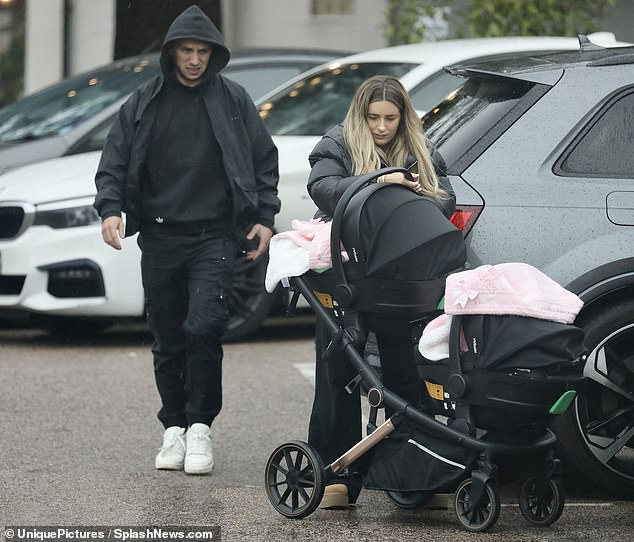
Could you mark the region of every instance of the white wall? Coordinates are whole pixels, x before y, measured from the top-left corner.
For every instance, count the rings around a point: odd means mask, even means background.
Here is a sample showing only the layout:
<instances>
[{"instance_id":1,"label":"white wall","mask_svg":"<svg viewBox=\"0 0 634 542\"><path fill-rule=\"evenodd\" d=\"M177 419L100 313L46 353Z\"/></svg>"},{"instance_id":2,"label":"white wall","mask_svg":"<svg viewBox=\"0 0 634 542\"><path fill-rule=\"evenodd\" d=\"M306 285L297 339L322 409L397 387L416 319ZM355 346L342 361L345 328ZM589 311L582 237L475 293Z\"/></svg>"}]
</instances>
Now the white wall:
<instances>
[{"instance_id":1,"label":"white wall","mask_svg":"<svg viewBox=\"0 0 634 542\"><path fill-rule=\"evenodd\" d=\"M229 47L233 49L248 47L294 47L336 49L358 51L383 47L387 44L382 27L386 18L387 0L354 0L354 14L341 16L314 16L310 14L310 0L221 0L223 19L223 33ZM26 0L25 93L29 93L63 78L64 30L64 0ZM116 0L70 0L71 20L69 67L71 75L111 61L114 49L116 14ZM634 12L633 0L619 0L616 8L606 22L604 30L613 30L621 40L634 41L631 23Z\"/></svg>"},{"instance_id":2,"label":"white wall","mask_svg":"<svg viewBox=\"0 0 634 542\"><path fill-rule=\"evenodd\" d=\"M617 40L634 43L634 26L632 23L634 20L634 2L631 0L617 0L616 6L611 11L604 24L599 26L599 30L610 31L616 35Z\"/></svg>"},{"instance_id":3,"label":"white wall","mask_svg":"<svg viewBox=\"0 0 634 542\"><path fill-rule=\"evenodd\" d=\"M70 67L71 73L77 73L85 71L97 65L106 64L112 61L114 53L114 45L116 29L116 0L74 0L73 7L71 33L70 39L71 47Z\"/></svg>"},{"instance_id":4,"label":"white wall","mask_svg":"<svg viewBox=\"0 0 634 542\"><path fill-rule=\"evenodd\" d=\"M26 0L26 29L24 93L28 94L62 78L64 67L64 0ZM69 74L74 74L111 61L113 57L115 30L116 0L72 0L70 4L71 10L69 44Z\"/></svg>"},{"instance_id":5,"label":"white wall","mask_svg":"<svg viewBox=\"0 0 634 542\"><path fill-rule=\"evenodd\" d=\"M0 32L0 53L4 53L10 45L11 40L11 36L10 32ZM8 10L0 10L0 28L9 28L9 26L12 22L12 16Z\"/></svg>"},{"instance_id":6,"label":"white wall","mask_svg":"<svg viewBox=\"0 0 634 542\"><path fill-rule=\"evenodd\" d=\"M223 32L230 48L235 49L247 47L294 47L336 49L355 51L384 47L386 43L381 26L385 18L386 0L355 0L355 13L347 16L311 16L310 11L310 0L221 0L223 16ZM63 78L64 64L64 0L26 0L25 95ZM69 0L71 10L68 67L71 75L111 61L113 57L116 28L116 0Z\"/></svg>"},{"instance_id":7,"label":"white wall","mask_svg":"<svg viewBox=\"0 0 634 542\"><path fill-rule=\"evenodd\" d=\"M25 53L24 94L28 94L48 84L59 80L63 71L63 0L28 0L26 4L25 22L26 26Z\"/></svg>"},{"instance_id":8,"label":"white wall","mask_svg":"<svg viewBox=\"0 0 634 542\"><path fill-rule=\"evenodd\" d=\"M335 16L311 16L310 11L310 0L222 0L224 34L228 44L233 49L248 47L272 47L279 46L349 50L357 51L384 47L386 43L381 26L385 20L386 12L386 0L354 0L354 14Z\"/></svg>"}]
</instances>

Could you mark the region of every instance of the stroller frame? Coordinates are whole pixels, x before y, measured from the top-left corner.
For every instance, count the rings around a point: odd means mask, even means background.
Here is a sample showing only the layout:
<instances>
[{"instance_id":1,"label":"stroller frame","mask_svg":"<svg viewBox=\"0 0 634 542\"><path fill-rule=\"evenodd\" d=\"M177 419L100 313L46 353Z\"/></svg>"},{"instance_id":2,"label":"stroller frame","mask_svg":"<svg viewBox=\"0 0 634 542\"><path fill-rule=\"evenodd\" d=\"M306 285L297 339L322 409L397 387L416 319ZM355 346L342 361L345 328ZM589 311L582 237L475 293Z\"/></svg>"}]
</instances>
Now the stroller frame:
<instances>
[{"instance_id":1,"label":"stroller frame","mask_svg":"<svg viewBox=\"0 0 634 542\"><path fill-rule=\"evenodd\" d=\"M304 296L320 322L325 325L332 338L324 356L332 349L341 350L360 376L351 385L364 384L371 410L367 436L330 464L325 466L316 451L307 443L295 440L279 445L270 456L265 469L265 489L272 506L285 517L298 519L308 516L319 507L326 485L342 481L350 467L400 426L405 420L410 421L428 434L477 452L477 458L469 474L455 489L453 507L458 520L465 529L476 532L484 531L496 524L500 511L500 498L496 485L497 467L494 461L495 455L521 455L542 453L545 458L534 475L523 484L519 499L521 513L531 524L542 526L550 525L560 517L564 506L564 494L560 479L561 467L555 452L557 437L548 427L541 437L534 439L518 438L498 441L477 439L470 404L458 404L453 422L450 426L421 410L384 386L378 374L358 351L365 339L358 312L354 306L354 285L347 283L338 245L337 213L335 213L331 236L332 255L336 281L333 297L343 312L343 318L337 319L331 310L324 307L306 276L290 277L289 282L294 294L288 309L291 316L299 295ZM453 317L449 340L449 386L455 398L468 389L469 381L462 372L459 348L460 317ZM401 508L416 508L426 503L434 494L427 492L402 492L386 491L389 498ZM349 199L358 188L377 176L394 171L406 171L399 168L387 168L363 177L343 195ZM395 413L376 428L376 412L386 406ZM427 313L437 310L438 299L429 294ZM441 298L444 291L444 281L433 284ZM561 401L568 404L557 406L565 411L575 393Z\"/></svg>"}]
</instances>

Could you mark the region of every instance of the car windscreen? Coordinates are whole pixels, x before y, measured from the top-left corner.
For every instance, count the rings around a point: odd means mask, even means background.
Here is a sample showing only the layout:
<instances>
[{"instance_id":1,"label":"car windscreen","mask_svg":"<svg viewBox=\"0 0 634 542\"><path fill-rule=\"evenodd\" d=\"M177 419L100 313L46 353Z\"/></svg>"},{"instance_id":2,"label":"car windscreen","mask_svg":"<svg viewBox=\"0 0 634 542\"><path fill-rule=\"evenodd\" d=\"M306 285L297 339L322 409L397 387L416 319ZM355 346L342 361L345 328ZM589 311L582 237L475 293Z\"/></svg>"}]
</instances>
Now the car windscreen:
<instances>
[{"instance_id":1,"label":"car windscreen","mask_svg":"<svg viewBox=\"0 0 634 542\"><path fill-rule=\"evenodd\" d=\"M319 72L310 74L308 77L294 83L259 105L259 113L271 135L304 136L321 136L330 128L343 120L356 90L365 80L374 75L389 75L400 78L417 66L411 63L380 63L336 64Z\"/></svg>"},{"instance_id":2,"label":"car windscreen","mask_svg":"<svg viewBox=\"0 0 634 542\"><path fill-rule=\"evenodd\" d=\"M492 76L474 77L468 79L457 89L427 113L423 118L423 127L426 134L443 156L447 164L449 174L459 174L480 154L489 146L529 107L550 87L531 82L511 78Z\"/></svg>"},{"instance_id":3,"label":"car windscreen","mask_svg":"<svg viewBox=\"0 0 634 542\"><path fill-rule=\"evenodd\" d=\"M146 60L141 60L136 64L120 63L66 79L41 91L25 97L0 110L0 142L7 143L41 138L56 135L62 135L86 119L98 113L108 106L131 93L134 89L159 72L158 65L151 64Z\"/></svg>"},{"instance_id":4,"label":"car windscreen","mask_svg":"<svg viewBox=\"0 0 634 542\"><path fill-rule=\"evenodd\" d=\"M297 76L304 71L314 66L302 63L263 63L257 65L237 66L228 65L222 72L223 75L235 81L245 88L249 93L252 99L256 100L285 82Z\"/></svg>"}]
</instances>

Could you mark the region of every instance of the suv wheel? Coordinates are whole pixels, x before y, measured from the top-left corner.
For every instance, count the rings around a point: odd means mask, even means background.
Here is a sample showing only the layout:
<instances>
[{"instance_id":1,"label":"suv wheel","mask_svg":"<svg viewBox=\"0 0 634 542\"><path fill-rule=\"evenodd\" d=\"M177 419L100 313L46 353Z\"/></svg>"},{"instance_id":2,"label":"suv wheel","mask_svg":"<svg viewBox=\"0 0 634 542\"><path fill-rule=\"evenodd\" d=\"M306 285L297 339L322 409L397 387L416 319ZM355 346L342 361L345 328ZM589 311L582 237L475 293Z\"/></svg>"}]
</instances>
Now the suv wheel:
<instances>
[{"instance_id":1,"label":"suv wheel","mask_svg":"<svg viewBox=\"0 0 634 542\"><path fill-rule=\"evenodd\" d=\"M223 339L229 342L245 339L259 327L270 313L278 297L277 289L273 294L267 293L264 287L264 281L269 257L262 257L254 262L246 260L244 255L240 254L236 263L232 293L229 302L229 309L230 313L228 326Z\"/></svg>"},{"instance_id":2,"label":"suv wheel","mask_svg":"<svg viewBox=\"0 0 634 542\"><path fill-rule=\"evenodd\" d=\"M634 486L634 300L626 300L605 306L599 311L582 316L579 322L586 332L586 345L590 353L584 371L585 379L575 401L567 413L556 418L555 426L565 458L591 481L611 491L631 496Z\"/></svg>"}]
</instances>

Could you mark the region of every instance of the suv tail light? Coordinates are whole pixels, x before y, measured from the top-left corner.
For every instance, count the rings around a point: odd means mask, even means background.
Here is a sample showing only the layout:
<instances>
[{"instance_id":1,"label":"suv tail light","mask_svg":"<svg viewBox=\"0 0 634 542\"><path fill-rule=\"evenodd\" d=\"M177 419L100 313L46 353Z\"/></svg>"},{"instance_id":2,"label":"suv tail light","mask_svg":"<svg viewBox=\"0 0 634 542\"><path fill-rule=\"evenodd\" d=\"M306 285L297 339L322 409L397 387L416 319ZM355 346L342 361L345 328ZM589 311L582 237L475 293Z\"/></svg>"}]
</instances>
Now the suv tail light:
<instances>
[{"instance_id":1,"label":"suv tail light","mask_svg":"<svg viewBox=\"0 0 634 542\"><path fill-rule=\"evenodd\" d=\"M451 217L450 220L456 227L462 231L463 237L466 237L474 225L482 211L483 207L479 206L457 205L455 211Z\"/></svg>"}]
</instances>

